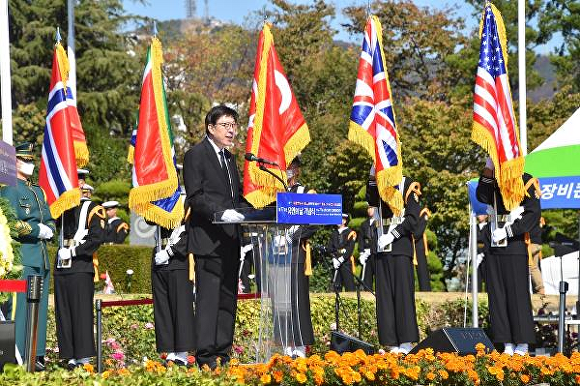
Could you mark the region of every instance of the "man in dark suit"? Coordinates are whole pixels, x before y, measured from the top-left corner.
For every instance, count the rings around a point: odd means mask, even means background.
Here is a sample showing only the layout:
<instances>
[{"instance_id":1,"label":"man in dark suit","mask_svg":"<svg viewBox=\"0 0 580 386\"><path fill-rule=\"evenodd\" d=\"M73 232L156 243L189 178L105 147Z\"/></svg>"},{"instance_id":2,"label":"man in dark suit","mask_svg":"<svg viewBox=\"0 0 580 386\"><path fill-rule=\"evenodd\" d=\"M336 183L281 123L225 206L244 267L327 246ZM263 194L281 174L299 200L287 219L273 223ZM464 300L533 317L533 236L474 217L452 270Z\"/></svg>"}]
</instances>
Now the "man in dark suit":
<instances>
[{"instance_id":1,"label":"man in dark suit","mask_svg":"<svg viewBox=\"0 0 580 386\"><path fill-rule=\"evenodd\" d=\"M240 225L222 223L243 221L244 216L235 209L241 206L247 206L243 198L238 169L232 155L226 148L232 146L238 128L238 115L236 111L223 105L212 107L205 119L206 136L202 141L188 150L185 156L183 170L188 204L191 209L188 231L188 252L193 253L196 260L196 311L194 328L196 337L196 359L199 366L207 365L211 368L229 362L235 322L240 245Z\"/></svg>"}]
</instances>

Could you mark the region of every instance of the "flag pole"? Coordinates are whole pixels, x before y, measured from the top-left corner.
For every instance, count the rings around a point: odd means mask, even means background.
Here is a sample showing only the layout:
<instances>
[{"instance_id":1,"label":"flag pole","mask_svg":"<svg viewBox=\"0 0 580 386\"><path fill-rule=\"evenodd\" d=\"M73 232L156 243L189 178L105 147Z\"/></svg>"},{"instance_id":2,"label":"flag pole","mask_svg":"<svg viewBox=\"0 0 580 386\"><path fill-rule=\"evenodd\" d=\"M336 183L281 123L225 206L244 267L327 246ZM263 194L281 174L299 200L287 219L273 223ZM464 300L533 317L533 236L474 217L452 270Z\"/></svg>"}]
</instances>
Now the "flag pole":
<instances>
[{"instance_id":1,"label":"flag pole","mask_svg":"<svg viewBox=\"0 0 580 386\"><path fill-rule=\"evenodd\" d=\"M68 20L68 33L67 40L68 48L69 46L74 53L75 50L75 42L74 19L74 1L76 0L67 0Z\"/></svg>"},{"instance_id":2,"label":"flag pole","mask_svg":"<svg viewBox=\"0 0 580 386\"><path fill-rule=\"evenodd\" d=\"M11 80L10 65L9 33L8 0L0 0L0 104L2 107L2 140L12 146L13 141L12 120Z\"/></svg>"},{"instance_id":3,"label":"flag pole","mask_svg":"<svg viewBox=\"0 0 580 386\"><path fill-rule=\"evenodd\" d=\"M526 54L525 31L526 26L525 11L526 0L518 0L518 71L519 93L520 143L523 156L527 155L527 130L526 123L527 119L526 112Z\"/></svg>"}]
</instances>

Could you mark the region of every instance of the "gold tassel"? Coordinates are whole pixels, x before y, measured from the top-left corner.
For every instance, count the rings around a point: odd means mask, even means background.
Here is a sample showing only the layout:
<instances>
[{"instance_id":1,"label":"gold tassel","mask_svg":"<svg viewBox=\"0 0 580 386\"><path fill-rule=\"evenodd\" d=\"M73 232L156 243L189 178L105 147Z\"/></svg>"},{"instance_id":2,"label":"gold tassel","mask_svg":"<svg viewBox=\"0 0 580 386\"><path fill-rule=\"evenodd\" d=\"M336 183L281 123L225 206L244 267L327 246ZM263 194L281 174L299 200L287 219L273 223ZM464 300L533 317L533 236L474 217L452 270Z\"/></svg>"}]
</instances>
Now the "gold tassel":
<instances>
[{"instance_id":1,"label":"gold tassel","mask_svg":"<svg viewBox=\"0 0 580 386\"><path fill-rule=\"evenodd\" d=\"M415 243L415 239L413 235L412 236L413 254L413 265L417 266L418 264L416 249Z\"/></svg>"},{"instance_id":2,"label":"gold tassel","mask_svg":"<svg viewBox=\"0 0 580 386\"><path fill-rule=\"evenodd\" d=\"M94 278L93 280L95 283L99 281L99 268L98 270L99 262L97 252L94 252L92 258L95 273L94 274Z\"/></svg>"},{"instance_id":3,"label":"gold tassel","mask_svg":"<svg viewBox=\"0 0 580 386\"><path fill-rule=\"evenodd\" d=\"M306 241L302 246L305 251L305 268L304 272L305 276L311 276L313 272L312 273L311 253L311 245L309 241Z\"/></svg>"},{"instance_id":4,"label":"gold tassel","mask_svg":"<svg viewBox=\"0 0 580 386\"><path fill-rule=\"evenodd\" d=\"M188 256L188 262L189 268L188 266L189 272L189 280L193 282L195 285L195 262L193 253L189 253Z\"/></svg>"},{"instance_id":5,"label":"gold tassel","mask_svg":"<svg viewBox=\"0 0 580 386\"><path fill-rule=\"evenodd\" d=\"M428 242L426 233L424 231L423 236L423 240L425 252L426 259L429 253Z\"/></svg>"},{"instance_id":6,"label":"gold tassel","mask_svg":"<svg viewBox=\"0 0 580 386\"><path fill-rule=\"evenodd\" d=\"M80 141L74 141L75 158L76 158L77 163L77 167L82 168L88 164L89 158L89 151L86 142Z\"/></svg>"},{"instance_id":7,"label":"gold tassel","mask_svg":"<svg viewBox=\"0 0 580 386\"><path fill-rule=\"evenodd\" d=\"M351 262L352 272L354 275L356 272L356 268L355 263L354 256L351 256L350 258Z\"/></svg>"},{"instance_id":8,"label":"gold tassel","mask_svg":"<svg viewBox=\"0 0 580 386\"><path fill-rule=\"evenodd\" d=\"M526 247L528 254L528 263L530 267L533 265L532 251L531 249L532 243L531 245L531 240L529 232L525 232L524 235L525 245L526 243L527 249Z\"/></svg>"}]
</instances>

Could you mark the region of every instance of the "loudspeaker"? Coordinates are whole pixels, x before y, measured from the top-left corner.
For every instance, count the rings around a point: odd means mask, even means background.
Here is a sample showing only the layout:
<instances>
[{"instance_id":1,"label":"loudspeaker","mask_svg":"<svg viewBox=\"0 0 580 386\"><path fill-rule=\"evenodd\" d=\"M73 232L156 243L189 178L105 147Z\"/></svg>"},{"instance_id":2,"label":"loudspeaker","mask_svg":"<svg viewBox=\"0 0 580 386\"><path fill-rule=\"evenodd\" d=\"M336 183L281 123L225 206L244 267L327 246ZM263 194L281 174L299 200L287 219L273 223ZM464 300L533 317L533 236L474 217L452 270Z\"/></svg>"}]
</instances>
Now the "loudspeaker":
<instances>
[{"instance_id":1,"label":"loudspeaker","mask_svg":"<svg viewBox=\"0 0 580 386\"><path fill-rule=\"evenodd\" d=\"M4 364L9 363L15 363L15 327L13 321L0 321L0 370L2 372Z\"/></svg>"},{"instance_id":2,"label":"loudspeaker","mask_svg":"<svg viewBox=\"0 0 580 386\"><path fill-rule=\"evenodd\" d=\"M480 343L484 344L487 352L491 352L494 348L493 344L481 328L453 328L447 327L432 332L429 336L414 347L410 353L414 354L422 349L431 348L436 352L455 352L461 355L472 354L476 353L475 344Z\"/></svg>"},{"instance_id":3,"label":"loudspeaker","mask_svg":"<svg viewBox=\"0 0 580 386\"><path fill-rule=\"evenodd\" d=\"M342 333L335 331L331 331L331 343L330 348L338 353L353 352L361 348L365 353L369 355L374 353L374 349L372 345L368 343L358 339Z\"/></svg>"}]
</instances>

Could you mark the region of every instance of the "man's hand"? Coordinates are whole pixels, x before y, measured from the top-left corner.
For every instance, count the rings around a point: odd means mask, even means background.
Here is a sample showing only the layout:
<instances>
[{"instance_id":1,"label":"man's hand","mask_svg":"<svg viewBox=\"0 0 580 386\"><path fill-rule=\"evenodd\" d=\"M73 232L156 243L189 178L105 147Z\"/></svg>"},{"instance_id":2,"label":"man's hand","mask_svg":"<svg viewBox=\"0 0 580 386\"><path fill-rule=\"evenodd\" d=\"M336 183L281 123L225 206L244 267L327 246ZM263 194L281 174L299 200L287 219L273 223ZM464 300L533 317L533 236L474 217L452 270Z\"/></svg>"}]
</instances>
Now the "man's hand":
<instances>
[{"instance_id":1,"label":"man's hand","mask_svg":"<svg viewBox=\"0 0 580 386\"><path fill-rule=\"evenodd\" d=\"M240 213L233 209L226 209L222 215L221 220L224 222L237 222L242 221L244 220L244 216Z\"/></svg>"},{"instance_id":2,"label":"man's hand","mask_svg":"<svg viewBox=\"0 0 580 386\"><path fill-rule=\"evenodd\" d=\"M333 258L332 260L333 266L335 270L340 268L340 267L344 261L344 258L342 257L338 258Z\"/></svg>"},{"instance_id":3,"label":"man's hand","mask_svg":"<svg viewBox=\"0 0 580 386\"><path fill-rule=\"evenodd\" d=\"M40 239L47 240L52 238L54 234L52 229L46 225L39 222L38 227L39 227L39 231L38 238Z\"/></svg>"},{"instance_id":4,"label":"man's hand","mask_svg":"<svg viewBox=\"0 0 580 386\"><path fill-rule=\"evenodd\" d=\"M155 254L155 265L161 265L168 264L170 256L169 255L166 249L160 251Z\"/></svg>"},{"instance_id":5,"label":"man's hand","mask_svg":"<svg viewBox=\"0 0 580 386\"><path fill-rule=\"evenodd\" d=\"M378 246L379 250L383 250L383 249L394 241L394 236L390 233L388 233L388 234L380 236L378 242Z\"/></svg>"},{"instance_id":6,"label":"man's hand","mask_svg":"<svg viewBox=\"0 0 580 386\"><path fill-rule=\"evenodd\" d=\"M507 232L505 228L506 227L495 229L492 235L492 239L494 242L498 242L507 238Z\"/></svg>"},{"instance_id":7,"label":"man's hand","mask_svg":"<svg viewBox=\"0 0 580 386\"><path fill-rule=\"evenodd\" d=\"M67 248L60 248L58 251L58 257L62 260L66 260L71 259L72 255L72 253L71 249Z\"/></svg>"},{"instance_id":8,"label":"man's hand","mask_svg":"<svg viewBox=\"0 0 580 386\"><path fill-rule=\"evenodd\" d=\"M364 251L360 254L359 259L361 265L365 265L367 261L369 256L370 256L370 249L364 249Z\"/></svg>"}]
</instances>

